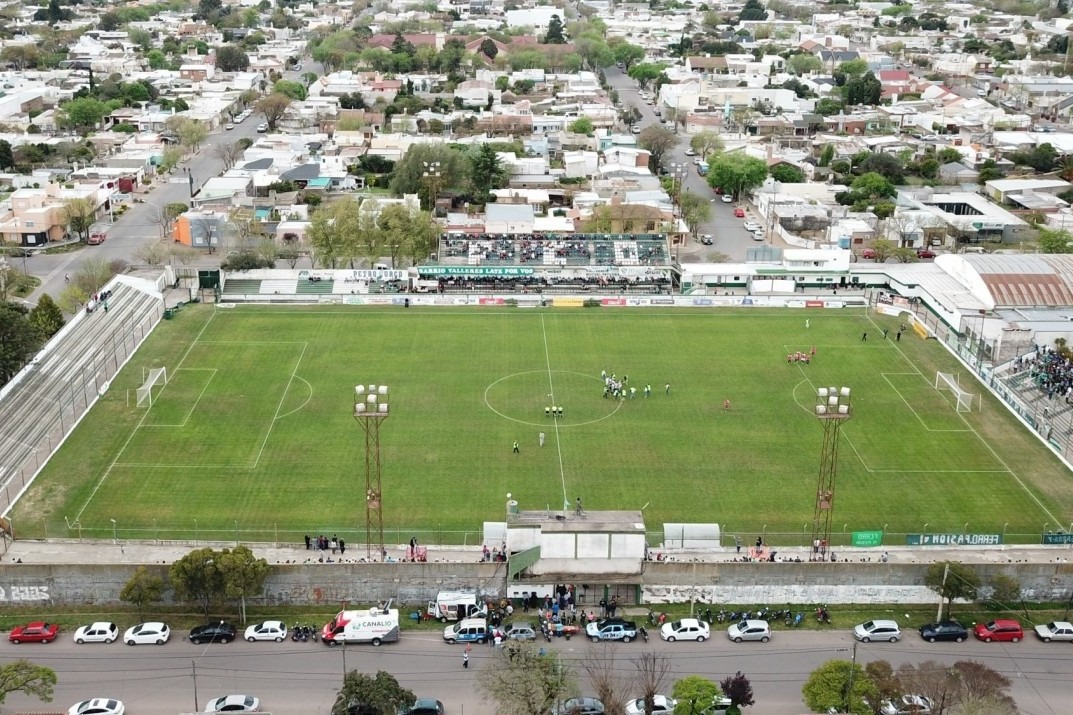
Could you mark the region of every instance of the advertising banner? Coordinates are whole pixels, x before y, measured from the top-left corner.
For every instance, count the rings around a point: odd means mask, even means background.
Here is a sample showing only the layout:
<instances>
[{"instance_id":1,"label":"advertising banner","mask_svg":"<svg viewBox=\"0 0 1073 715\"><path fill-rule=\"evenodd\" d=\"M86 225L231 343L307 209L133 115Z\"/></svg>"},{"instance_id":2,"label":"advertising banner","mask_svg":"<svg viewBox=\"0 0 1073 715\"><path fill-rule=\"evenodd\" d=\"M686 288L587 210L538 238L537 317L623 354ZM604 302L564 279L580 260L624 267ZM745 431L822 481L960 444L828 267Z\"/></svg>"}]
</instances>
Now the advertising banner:
<instances>
[{"instance_id":1,"label":"advertising banner","mask_svg":"<svg viewBox=\"0 0 1073 715\"><path fill-rule=\"evenodd\" d=\"M601 305L606 306L619 307L628 305L625 298L602 298L601 301Z\"/></svg>"},{"instance_id":2,"label":"advertising banner","mask_svg":"<svg viewBox=\"0 0 1073 715\"><path fill-rule=\"evenodd\" d=\"M429 276L434 277L451 276L512 277L533 275L535 269L518 267L492 267L470 266L422 266L417 269L421 277Z\"/></svg>"},{"instance_id":3,"label":"advertising banner","mask_svg":"<svg viewBox=\"0 0 1073 715\"><path fill-rule=\"evenodd\" d=\"M1003 541L1003 534L957 534L933 533L931 534L906 534L906 544L912 546L984 546L1001 545Z\"/></svg>"},{"instance_id":4,"label":"advertising banner","mask_svg":"<svg viewBox=\"0 0 1073 715\"><path fill-rule=\"evenodd\" d=\"M580 298L573 298L557 297L552 300L554 307L583 307L584 300Z\"/></svg>"},{"instance_id":5,"label":"advertising banner","mask_svg":"<svg viewBox=\"0 0 1073 715\"><path fill-rule=\"evenodd\" d=\"M880 530L873 530L871 531L858 531L852 532L851 539L851 545L855 547L877 547L882 545L884 531Z\"/></svg>"},{"instance_id":6,"label":"advertising banner","mask_svg":"<svg viewBox=\"0 0 1073 715\"><path fill-rule=\"evenodd\" d=\"M1064 545L1073 544L1073 534L1063 533L1058 533L1056 534L1044 534L1043 537L1042 544L1047 545Z\"/></svg>"},{"instance_id":7,"label":"advertising banner","mask_svg":"<svg viewBox=\"0 0 1073 715\"><path fill-rule=\"evenodd\" d=\"M504 305L504 298L486 297L482 297L478 299L478 305Z\"/></svg>"},{"instance_id":8,"label":"advertising banner","mask_svg":"<svg viewBox=\"0 0 1073 715\"><path fill-rule=\"evenodd\" d=\"M821 300L809 300L805 301L805 308L821 308L825 307L825 302Z\"/></svg>"}]
</instances>

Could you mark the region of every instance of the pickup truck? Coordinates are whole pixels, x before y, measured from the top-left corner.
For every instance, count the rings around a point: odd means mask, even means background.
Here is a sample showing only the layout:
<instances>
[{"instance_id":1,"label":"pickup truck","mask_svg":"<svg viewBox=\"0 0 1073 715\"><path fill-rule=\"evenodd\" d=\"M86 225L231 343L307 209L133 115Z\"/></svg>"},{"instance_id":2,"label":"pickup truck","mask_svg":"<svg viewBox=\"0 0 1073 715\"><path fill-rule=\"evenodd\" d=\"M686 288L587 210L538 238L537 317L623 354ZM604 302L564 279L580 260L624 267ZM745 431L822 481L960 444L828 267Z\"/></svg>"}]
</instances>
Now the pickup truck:
<instances>
[{"instance_id":1,"label":"pickup truck","mask_svg":"<svg viewBox=\"0 0 1073 715\"><path fill-rule=\"evenodd\" d=\"M586 634L593 642L602 641L620 641L628 643L638 637L637 623L615 620L613 621L596 621L588 623L586 627Z\"/></svg>"}]
</instances>

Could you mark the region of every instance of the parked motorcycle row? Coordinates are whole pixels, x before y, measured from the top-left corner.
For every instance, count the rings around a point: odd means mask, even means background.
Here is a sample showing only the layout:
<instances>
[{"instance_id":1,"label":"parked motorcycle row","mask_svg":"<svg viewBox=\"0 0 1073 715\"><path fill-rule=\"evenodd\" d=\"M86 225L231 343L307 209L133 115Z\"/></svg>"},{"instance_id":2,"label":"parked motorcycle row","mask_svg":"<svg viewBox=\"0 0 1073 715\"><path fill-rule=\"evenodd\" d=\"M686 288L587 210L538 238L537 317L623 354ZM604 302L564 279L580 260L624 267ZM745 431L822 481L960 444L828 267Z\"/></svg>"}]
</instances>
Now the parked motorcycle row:
<instances>
[{"instance_id":1,"label":"parked motorcycle row","mask_svg":"<svg viewBox=\"0 0 1073 715\"><path fill-rule=\"evenodd\" d=\"M724 607L715 612L709 606L699 613L697 617L711 625L715 623L732 623L744 620L761 620L771 622L781 622L787 627L800 627L804 621L805 615L804 611L795 612L790 608L774 610L763 605L754 610L735 610L727 611ZM648 615L649 625L661 627L667 620L668 614L660 612L650 611ZM827 624L831 623L830 613L825 605L817 608L815 614L818 623Z\"/></svg>"},{"instance_id":2,"label":"parked motorcycle row","mask_svg":"<svg viewBox=\"0 0 1073 715\"><path fill-rule=\"evenodd\" d=\"M291 640L294 642L303 642L310 641L317 642L319 638L317 628L311 625L303 626L296 622L292 628Z\"/></svg>"}]
</instances>

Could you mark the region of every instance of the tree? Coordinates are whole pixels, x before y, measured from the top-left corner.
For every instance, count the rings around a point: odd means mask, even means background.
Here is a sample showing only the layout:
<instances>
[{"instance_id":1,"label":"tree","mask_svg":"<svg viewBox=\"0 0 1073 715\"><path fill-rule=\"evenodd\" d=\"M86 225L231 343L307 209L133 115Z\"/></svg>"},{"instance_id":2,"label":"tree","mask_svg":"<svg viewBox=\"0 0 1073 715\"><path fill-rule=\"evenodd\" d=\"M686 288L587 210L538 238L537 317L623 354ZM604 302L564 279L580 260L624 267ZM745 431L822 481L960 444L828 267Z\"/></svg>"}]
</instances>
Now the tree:
<instances>
[{"instance_id":1,"label":"tree","mask_svg":"<svg viewBox=\"0 0 1073 715\"><path fill-rule=\"evenodd\" d=\"M643 63L632 66L627 73L630 78L634 79L642 90L646 90L650 83L658 78L664 73L665 67L663 64L653 63Z\"/></svg>"},{"instance_id":2,"label":"tree","mask_svg":"<svg viewBox=\"0 0 1073 715\"><path fill-rule=\"evenodd\" d=\"M890 241L886 239L880 238L872 241L871 248L874 252L874 258L877 263L882 263L892 256L896 246Z\"/></svg>"},{"instance_id":3,"label":"tree","mask_svg":"<svg viewBox=\"0 0 1073 715\"><path fill-rule=\"evenodd\" d=\"M264 116L270 130L274 131L279 120L283 117L291 102L291 98L285 94L279 93L274 93L259 100L256 106L258 112Z\"/></svg>"},{"instance_id":4,"label":"tree","mask_svg":"<svg viewBox=\"0 0 1073 715\"><path fill-rule=\"evenodd\" d=\"M925 576L925 585L946 601L946 610L948 618L953 600L960 599L971 601L976 599L980 583L980 577L972 568L957 562L946 561L930 564Z\"/></svg>"},{"instance_id":5,"label":"tree","mask_svg":"<svg viewBox=\"0 0 1073 715\"><path fill-rule=\"evenodd\" d=\"M56 334L65 324L62 311L49 294L43 294L35 307L31 309L28 318L29 323L35 328L46 341Z\"/></svg>"},{"instance_id":6,"label":"tree","mask_svg":"<svg viewBox=\"0 0 1073 715\"><path fill-rule=\"evenodd\" d=\"M1022 587L1020 582L1017 578L1004 574L998 574L992 578L990 583L992 590L989 600L991 604L1004 610L1012 610L1013 605L1022 602Z\"/></svg>"},{"instance_id":7,"label":"tree","mask_svg":"<svg viewBox=\"0 0 1073 715\"><path fill-rule=\"evenodd\" d=\"M1007 677L976 661L957 661L952 666L933 661L926 661L916 665L904 664L898 668L898 677L903 689L929 698L933 702L932 715L950 715L994 713L1004 715L1015 715L1018 711L1015 703L1008 693L1012 683Z\"/></svg>"},{"instance_id":8,"label":"tree","mask_svg":"<svg viewBox=\"0 0 1073 715\"><path fill-rule=\"evenodd\" d=\"M835 155L835 150L833 144L826 144L821 152L818 165L821 167L828 167Z\"/></svg>"},{"instance_id":9,"label":"tree","mask_svg":"<svg viewBox=\"0 0 1073 715\"><path fill-rule=\"evenodd\" d=\"M213 153L223 164L225 172L234 167L240 158L243 156L244 150L239 142L221 142L213 146Z\"/></svg>"},{"instance_id":10,"label":"tree","mask_svg":"<svg viewBox=\"0 0 1073 715\"><path fill-rule=\"evenodd\" d=\"M912 248L904 246L893 247L890 253L897 263L905 263L916 262L918 258L916 251Z\"/></svg>"},{"instance_id":11,"label":"tree","mask_svg":"<svg viewBox=\"0 0 1073 715\"><path fill-rule=\"evenodd\" d=\"M219 554L210 547L206 547L192 551L174 562L169 569L169 577L177 599L181 601L192 601L198 603L207 615L211 605L220 599L224 590L224 578L217 562Z\"/></svg>"},{"instance_id":12,"label":"tree","mask_svg":"<svg viewBox=\"0 0 1073 715\"><path fill-rule=\"evenodd\" d=\"M589 135L593 132L593 125L591 119L586 116L582 116L568 125L568 130L576 134Z\"/></svg>"},{"instance_id":13,"label":"tree","mask_svg":"<svg viewBox=\"0 0 1073 715\"><path fill-rule=\"evenodd\" d=\"M650 153L649 166L652 171L656 172L662 164L662 159L678 142L677 136L670 130L660 125L655 124L645 127L637 137L637 145Z\"/></svg>"},{"instance_id":14,"label":"tree","mask_svg":"<svg viewBox=\"0 0 1073 715\"><path fill-rule=\"evenodd\" d=\"M852 194L867 200L871 200L894 197L897 192L892 183L880 174L874 172L870 172L857 177L851 184Z\"/></svg>"},{"instance_id":15,"label":"tree","mask_svg":"<svg viewBox=\"0 0 1073 715\"><path fill-rule=\"evenodd\" d=\"M53 690L57 680L56 674L52 669L42 666L38 666L27 660L20 658L0 665L0 703L4 703L7 694L17 692L36 697L45 702L51 702L53 697Z\"/></svg>"},{"instance_id":16,"label":"tree","mask_svg":"<svg viewBox=\"0 0 1073 715\"><path fill-rule=\"evenodd\" d=\"M844 106L842 102L833 98L824 98L817 101L814 112L822 116L830 116L837 115L844 110Z\"/></svg>"},{"instance_id":17,"label":"tree","mask_svg":"<svg viewBox=\"0 0 1073 715\"><path fill-rule=\"evenodd\" d=\"M720 682L721 688L725 697L731 700L731 707L740 710L741 707L748 707L755 704L752 686L747 677L739 671L733 676L729 676Z\"/></svg>"},{"instance_id":18,"label":"tree","mask_svg":"<svg viewBox=\"0 0 1073 715\"><path fill-rule=\"evenodd\" d=\"M476 200L481 203L487 200L492 189L500 188L506 183L507 175L493 146L487 143L483 143L478 146L471 159L470 183Z\"/></svg>"},{"instance_id":19,"label":"tree","mask_svg":"<svg viewBox=\"0 0 1073 715\"><path fill-rule=\"evenodd\" d=\"M806 53L800 53L791 56L787 62L787 67L789 71L798 76L803 76L813 72L817 72L821 70L823 66L822 62L819 57Z\"/></svg>"},{"instance_id":20,"label":"tree","mask_svg":"<svg viewBox=\"0 0 1073 715\"><path fill-rule=\"evenodd\" d=\"M636 670L634 681L634 686L640 690L644 703L644 709L645 715L652 715L654 707L654 697L663 690L671 671L671 663L666 656L652 652L645 652L633 660Z\"/></svg>"},{"instance_id":21,"label":"tree","mask_svg":"<svg viewBox=\"0 0 1073 715\"><path fill-rule=\"evenodd\" d=\"M761 185L768 174L766 162L762 159L734 154L735 155L721 155L709 164L708 183L713 189L718 187L738 198L744 192Z\"/></svg>"},{"instance_id":22,"label":"tree","mask_svg":"<svg viewBox=\"0 0 1073 715\"><path fill-rule=\"evenodd\" d=\"M884 152L862 152L855 156L854 165L861 174L873 172L879 174L895 185L903 182L905 169L901 160L895 155ZM861 156L860 161L856 161L856 156Z\"/></svg>"},{"instance_id":23,"label":"tree","mask_svg":"<svg viewBox=\"0 0 1073 715\"><path fill-rule=\"evenodd\" d=\"M412 706L416 699L412 691L401 687L395 677L384 671L380 671L374 676L352 670L344 676L343 685L331 710L331 715L393 715Z\"/></svg>"},{"instance_id":24,"label":"tree","mask_svg":"<svg viewBox=\"0 0 1073 715\"><path fill-rule=\"evenodd\" d=\"M308 230L307 235L317 263L325 267L335 268L340 261L351 259L357 255L357 235L360 222L360 206L354 198L347 197L315 212Z\"/></svg>"},{"instance_id":25,"label":"tree","mask_svg":"<svg viewBox=\"0 0 1073 715\"><path fill-rule=\"evenodd\" d=\"M762 21L767 19L768 13L758 0L747 0L739 14L739 22L746 21Z\"/></svg>"},{"instance_id":26,"label":"tree","mask_svg":"<svg viewBox=\"0 0 1073 715\"><path fill-rule=\"evenodd\" d=\"M148 266L153 267L163 264L168 257L169 253L164 245L158 242L144 243L135 250L134 256Z\"/></svg>"},{"instance_id":27,"label":"tree","mask_svg":"<svg viewBox=\"0 0 1073 715\"><path fill-rule=\"evenodd\" d=\"M270 570L266 560L255 558L251 550L246 545L238 545L234 549L224 550L219 559L219 567L223 573L224 587L224 594L227 599L239 601L242 621L246 623L246 608L245 601L248 596L255 596L261 593Z\"/></svg>"},{"instance_id":28,"label":"tree","mask_svg":"<svg viewBox=\"0 0 1073 715\"><path fill-rule=\"evenodd\" d=\"M145 606L159 602L162 598L164 591L164 579L157 574L149 571L143 564L136 568L134 573L121 590L119 596L120 600L135 606L140 613Z\"/></svg>"},{"instance_id":29,"label":"tree","mask_svg":"<svg viewBox=\"0 0 1073 715\"><path fill-rule=\"evenodd\" d=\"M878 693L876 687L862 667L854 662L843 660L831 660L812 672L802 688L803 697L807 706L815 712L827 712L829 708L834 708L838 712L846 712L858 715L872 715L872 710L866 702L866 698L874 699Z\"/></svg>"},{"instance_id":30,"label":"tree","mask_svg":"<svg viewBox=\"0 0 1073 715\"><path fill-rule=\"evenodd\" d=\"M612 51L615 62L622 63L624 70L628 73L631 67L637 62L641 60L645 57L646 52L644 48L640 46L627 43L620 43L615 45Z\"/></svg>"},{"instance_id":31,"label":"tree","mask_svg":"<svg viewBox=\"0 0 1073 715\"><path fill-rule=\"evenodd\" d=\"M0 306L0 344L3 348L0 352L0 386L7 384L29 361L43 344L43 336L28 319L28 310L25 306L9 302L2 302Z\"/></svg>"},{"instance_id":32,"label":"tree","mask_svg":"<svg viewBox=\"0 0 1073 715\"><path fill-rule=\"evenodd\" d=\"M109 106L94 97L79 97L62 104L57 121L60 126L81 132L85 132L96 128L111 110Z\"/></svg>"},{"instance_id":33,"label":"tree","mask_svg":"<svg viewBox=\"0 0 1073 715\"><path fill-rule=\"evenodd\" d=\"M250 62L249 57L244 49L234 44L228 44L216 48L216 68L223 72L244 72L249 68Z\"/></svg>"},{"instance_id":34,"label":"tree","mask_svg":"<svg viewBox=\"0 0 1073 715\"><path fill-rule=\"evenodd\" d=\"M486 37L481 43L479 47L480 53L485 55L489 60L494 60L499 51L498 47L493 39Z\"/></svg>"},{"instance_id":35,"label":"tree","mask_svg":"<svg viewBox=\"0 0 1073 715\"><path fill-rule=\"evenodd\" d=\"M88 242L90 229L96 218L93 204L89 200L82 198L75 198L64 201L63 206L63 219L70 232L76 235L81 243Z\"/></svg>"},{"instance_id":36,"label":"tree","mask_svg":"<svg viewBox=\"0 0 1073 715\"><path fill-rule=\"evenodd\" d=\"M431 194L443 189L464 189L470 172L468 155L448 146L432 144L415 143L410 146L403 158L396 163L391 180L391 191L398 195L417 193L422 194L422 206L432 208Z\"/></svg>"},{"instance_id":37,"label":"tree","mask_svg":"<svg viewBox=\"0 0 1073 715\"><path fill-rule=\"evenodd\" d=\"M307 87L300 82L287 80L278 80L273 87L274 93L281 94L293 100L300 101L305 100L307 95Z\"/></svg>"},{"instance_id":38,"label":"tree","mask_svg":"<svg viewBox=\"0 0 1073 715\"><path fill-rule=\"evenodd\" d=\"M697 715L710 707L716 699L722 696L720 688L716 683L698 675L691 675L680 679L673 685L672 696L676 702L673 715Z\"/></svg>"},{"instance_id":39,"label":"tree","mask_svg":"<svg viewBox=\"0 0 1073 715\"><path fill-rule=\"evenodd\" d=\"M627 702L626 696L633 684L625 674L625 670L618 661L618 656L622 651L611 642L603 642L595 646L597 653L584 660L584 669L597 698L602 702L606 713L624 713Z\"/></svg>"},{"instance_id":40,"label":"tree","mask_svg":"<svg viewBox=\"0 0 1073 715\"><path fill-rule=\"evenodd\" d=\"M183 117L175 116L168 119L168 125L175 131L179 138L180 144L192 151L197 151L202 143L208 135L208 131L204 124L199 121Z\"/></svg>"},{"instance_id":41,"label":"tree","mask_svg":"<svg viewBox=\"0 0 1073 715\"><path fill-rule=\"evenodd\" d=\"M710 130L702 130L691 137L690 142L690 148L699 155L702 159L706 159L711 154L717 154L722 152L724 148L723 141L717 132Z\"/></svg>"},{"instance_id":42,"label":"tree","mask_svg":"<svg viewBox=\"0 0 1073 715\"><path fill-rule=\"evenodd\" d=\"M687 190L680 192L679 203L682 217L691 233L696 234L701 224L711 219L712 207L710 200L692 191Z\"/></svg>"},{"instance_id":43,"label":"tree","mask_svg":"<svg viewBox=\"0 0 1073 715\"><path fill-rule=\"evenodd\" d=\"M0 170L12 169L15 165L14 155L11 144L6 140L0 140Z\"/></svg>"},{"instance_id":44,"label":"tree","mask_svg":"<svg viewBox=\"0 0 1073 715\"><path fill-rule=\"evenodd\" d=\"M563 33L563 24L561 19L558 14L553 14L549 21L548 29L544 39L544 44L565 44L566 40Z\"/></svg>"},{"instance_id":45,"label":"tree","mask_svg":"<svg viewBox=\"0 0 1073 715\"><path fill-rule=\"evenodd\" d=\"M780 163L769 169L772 178L781 183L804 183L805 179L805 174L801 169L793 165L785 163Z\"/></svg>"},{"instance_id":46,"label":"tree","mask_svg":"<svg viewBox=\"0 0 1073 715\"><path fill-rule=\"evenodd\" d=\"M882 93L882 85L872 72L868 72L862 77L855 77L848 80L844 87L844 96L848 105L879 105Z\"/></svg>"},{"instance_id":47,"label":"tree","mask_svg":"<svg viewBox=\"0 0 1073 715\"><path fill-rule=\"evenodd\" d=\"M536 644L522 641L509 641L495 655L489 664L481 668L477 675L478 687L488 699L495 701L497 705L496 711L504 715L527 715L553 711L557 704L570 697L578 695L577 673L563 665L557 653L545 653Z\"/></svg>"},{"instance_id":48,"label":"tree","mask_svg":"<svg viewBox=\"0 0 1073 715\"><path fill-rule=\"evenodd\" d=\"M9 45L0 50L0 59L11 64L16 71L21 71L35 67L40 57L40 53L37 46L33 44L27 44L23 45Z\"/></svg>"}]
</instances>

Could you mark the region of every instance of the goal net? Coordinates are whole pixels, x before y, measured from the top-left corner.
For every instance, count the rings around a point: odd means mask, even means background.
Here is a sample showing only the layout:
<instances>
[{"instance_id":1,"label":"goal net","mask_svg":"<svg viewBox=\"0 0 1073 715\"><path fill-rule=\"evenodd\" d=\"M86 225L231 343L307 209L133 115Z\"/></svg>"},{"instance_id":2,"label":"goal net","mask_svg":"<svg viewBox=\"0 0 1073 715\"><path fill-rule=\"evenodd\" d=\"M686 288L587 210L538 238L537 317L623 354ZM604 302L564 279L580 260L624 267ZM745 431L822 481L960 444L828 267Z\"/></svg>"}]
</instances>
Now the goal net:
<instances>
[{"instance_id":1,"label":"goal net","mask_svg":"<svg viewBox=\"0 0 1073 715\"><path fill-rule=\"evenodd\" d=\"M147 405L151 406L155 398L167 383L167 379L166 368L151 369L148 372L148 376L143 385L136 390L137 402L137 406Z\"/></svg>"},{"instance_id":2,"label":"goal net","mask_svg":"<svg viewBox=\"0 0 1073 715\"><path fill-rule=\"evenodd\" d=\"M940 391L949 391L956 397L956 410L959 412L967 412L971 411L977 396L962 389L959 385L958 377L949 373L937 372L935 382L935 388Z\"/></svg>"}]
</instances>

